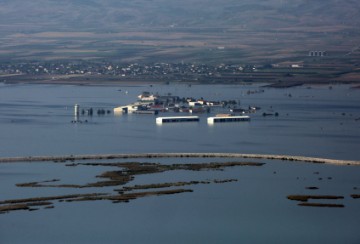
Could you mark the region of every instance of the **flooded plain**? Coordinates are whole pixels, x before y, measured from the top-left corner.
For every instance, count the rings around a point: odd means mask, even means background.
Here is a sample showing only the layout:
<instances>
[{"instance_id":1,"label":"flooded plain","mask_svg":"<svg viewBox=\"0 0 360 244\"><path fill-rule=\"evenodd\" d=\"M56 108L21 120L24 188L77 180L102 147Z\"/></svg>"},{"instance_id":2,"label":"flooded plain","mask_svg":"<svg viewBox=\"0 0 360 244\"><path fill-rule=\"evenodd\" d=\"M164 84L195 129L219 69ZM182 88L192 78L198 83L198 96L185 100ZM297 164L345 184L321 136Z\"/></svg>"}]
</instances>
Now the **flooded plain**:
<instances>
[{"instance_id":1,"label":"flooded plain","mask_svg":"<svg viewBox=\"0 0 360 244\"><path fill-rule=\"evenodd\" d=\"M166 243L236 243L240 242L257 243L271 240L277 243L359 243L360 237L357 228L360 223L360 200L352 196L360 194L360 166L339 166L279 160L232 158L171 158L130 158L126 159L2 163L0 167L1 194L0 201L82 194L105 194L115 196L130 187L131 193L156 192L167 190L176 190L175 194L160 194L146 195L125 201L114 201L114 198L76 201L51 200L51 205L33 206L26 210L9 211L0 215L0 243ZM300 87L281 89L264 88L259 85L194 85L110 86L10 85L0 84L0 157L12 157L134 153L203 152L274 154L292 155L360 161L360 101L359 90L351 89L348 85ZM256 113L252 114L250 122L216 124L211 126L206 123L206 117L214 115L218 110L200 115L200 122L156 125L154 115L135 114L79 116L82 123L71 123L74 118L74 105L79 104L81 108L110 109L133 102L142 91L213 100L235 100L243 107L254 106L262 108ZM93 185L89 187L77 187L108 180L98 177L107 172L120 172L132 172L130 180L118 185ZM335 196L339 199L309 199L308 203L333 205L338 207L298 206L301 202L288 199L290 195ZM211 163L230 163L237 164L219 169L205 166ZM129 164L145 164L146 170L137 171L133 168L125 168ZM197 169L180 166L184 164L203 165ZM280 116L263 116L263 113L276 113ZM180 115L172 113L160 113L159 116ZM248 162L262 166L241 165ZM156 170L148 168L154 163Z\"/></svg>"}]
</instances>

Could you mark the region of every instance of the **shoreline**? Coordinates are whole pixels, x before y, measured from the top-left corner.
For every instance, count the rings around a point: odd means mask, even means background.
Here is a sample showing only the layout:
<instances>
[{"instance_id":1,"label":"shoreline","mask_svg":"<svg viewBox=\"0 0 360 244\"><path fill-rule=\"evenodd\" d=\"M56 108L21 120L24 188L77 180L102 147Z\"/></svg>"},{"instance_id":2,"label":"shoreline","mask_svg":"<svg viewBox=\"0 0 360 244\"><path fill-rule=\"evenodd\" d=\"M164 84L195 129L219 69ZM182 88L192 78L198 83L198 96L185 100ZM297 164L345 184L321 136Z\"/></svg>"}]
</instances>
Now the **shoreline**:
<instances>
[{"instance_id":1,"label":"shoreline","mask_svg":"<svg viewBox=\"0 0 360 244\"><path fill-rule=\"evenodd\" d=\"M63 81L57 82L53 82L49 81L45 82L1 82L0 80L0 84L9 85L44 85L67 86L72 86L95 87L116 87L120 88L133 87L145 87L161 85L200 85L233 85L238 86L253 85L257 85L261 88L280 89L284 89L296 87L306 87L310 88L318 86L328 87L332 86L343 85L348 85L350 89L355 90L360 90L360 86L358 82L338 82L334 83L329 81L329 82L320 83L314 82L308 82L292 84L285 84L279 85L275 83L267 82L252 82L248 83L244 82L224 83L207 83L201 82L187 81L183 82L175 81L168 83L161 81L157 81L153 82L149 81L140 81L132 82L134 81L106 82L90 82L86 81L72 82Z\"/></svg>"},{"instance_id":2,"label":"shoreline","mask_svg":"<svg viewBox=\"0 0 360 244\"><path fill-rule=\"evenodd\" d=\"M360 166L360 161L354 160L343 160L302 156L282 155L260 154L252 154L230 153L134 153L132 154L109 154L87 155L79 155L57 156L38 156L16 157L6 157L0 158L0 163L9 163L32 162L46 162L50 161L59 162L71 161L80 160L102 160L117 159L140 158L197 158L201 157L206 158L244 158L257 159L278 160L309 163L324 164L344 166Z\"/></svg>"},{"instance_id":3,"label":"shoreline","mask_svg":"<svg viewBox=\"0 0 360 244\"><path fill-rule=\"evenodd\" d=\"M274 88L281 89L302 86L317 86L350 85L353 89L359 89L360 87L358 80L333 80L329 79L319 80L305 79L295 81L291 80L274 81L270 78L266 80L263 79L250 81L229 81L226 77L217 81L207 80L196 81L191 79L187 80L180 80L173 78L162 79L152 78L116 78L107 76L103 77L87 78L86 76L72 77L56 77L52 79L48 77L36 76L23 77L20 75L0 75L0 78L5 80L0 80L0 84L14 85L18 84L31 85L62 85L85 86L137 86L160 85L182 84L189 85L239 85L260 84L266 88Z\"/></svg>"}]
</instances>

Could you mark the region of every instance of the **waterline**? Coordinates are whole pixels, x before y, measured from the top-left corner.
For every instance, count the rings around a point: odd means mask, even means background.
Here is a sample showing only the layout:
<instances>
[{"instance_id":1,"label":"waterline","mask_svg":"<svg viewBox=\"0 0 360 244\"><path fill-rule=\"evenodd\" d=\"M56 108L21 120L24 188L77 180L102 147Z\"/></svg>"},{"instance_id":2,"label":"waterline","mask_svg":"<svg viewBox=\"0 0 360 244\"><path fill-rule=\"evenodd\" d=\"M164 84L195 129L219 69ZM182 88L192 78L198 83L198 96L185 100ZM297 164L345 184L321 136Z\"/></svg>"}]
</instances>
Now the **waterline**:
<instances>
[{"instance_id":1,"label":"waterline","mask_svg":"<svg viewBox=\"0 0 360 244\"><path fill-rule=\"evenodd\" d=\"M17 157L10 157L0 158L0 163L34 162L59 161L90 160L116 159L137 158L181 158L185 157L190 158L197 158L201 157L206 158L243 158L260 159L277 160L292 161L323 164L360 166L360 161L331 159L326 158L310 157L301 156L283 155L259 154L252 154L230 153L138 153L134 154L109 154L87 155L80 155L58 156L39 156Z\"/></svg>"}]
</instances>

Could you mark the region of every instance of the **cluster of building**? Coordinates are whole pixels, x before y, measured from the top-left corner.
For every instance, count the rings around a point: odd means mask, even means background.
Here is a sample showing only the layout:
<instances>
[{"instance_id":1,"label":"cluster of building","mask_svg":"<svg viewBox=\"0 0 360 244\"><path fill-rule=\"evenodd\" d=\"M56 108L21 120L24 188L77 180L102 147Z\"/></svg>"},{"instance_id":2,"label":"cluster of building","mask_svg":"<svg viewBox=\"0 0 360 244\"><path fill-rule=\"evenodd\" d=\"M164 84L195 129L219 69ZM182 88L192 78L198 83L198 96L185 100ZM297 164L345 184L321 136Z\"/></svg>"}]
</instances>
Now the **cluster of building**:
<instances>
[{"instance_id":1,"label":"cluster of building","mask_svg":"<svg viewBox=\"0 0 360 244\"><path fill-rule=\"evenodd\" d=\"M138 101L127 105L114 108L114 113L152 113L156 114L159 112L166 112L170 111L175 112L198 113L210 112L210 107L216 106L221 107L226 102L214 101L205 101L204 99L184 98L180 98L179 96L167 95L156 95L148 92L144 92L138 96Z\"/></svg>"},{"instance_id":2,"label":"cluster of building","mask_svg":"<svg viewBox=\"0 0 360 244\"><path fill-rule=\"evenodd\" d=\"M167 95L161 95L153 94L149 92L144 92L138 96L138 101L127 105L121 106L114 108L114 113L134 113L153 114L157 114L161 112L190 113L190 114L199 113L210 113L212 108L224 108L228 109L228 112L233 113L242 114L255 112L255 111L260 108L250 107L247 109L237 108L238 103L234 100L224 101L209 101L202 98L198 99L192 98L180 98L179 96Z\"/></svg>"},{"instance_id":3,"label":"cluster of building","mask_svg":"<svg viewBox=\"0 0 360 244\"><path fill-rule=\"evenodd\" d=\"M156 95L148 92L144 92L138 96L138 101L134 103L114 108L114 114L123 113L134 113L153 114L157 114L160 112L169 112L193 114L200 113L210 113L210 109L213 107L223 107L227 104L237 104L232 101L206 101L205 99L181 98L177 96L168 95L164 96ZM229 109L231 113L225 113L217 114L216 116L207 118L207 123L210 124L226 122L236 122L249 121L250 117L243 114L254 112L259 108L251 107L249 109L233 108ZM157 124L180 122L196 122L200 121L200 117L195 115L188 115L174 116L172 113L172 116L158 117L155 119Z\"/></svg>"},{"instance_id":4,"label":"cluster of building","mask_svg":"<svg viewBox=\"0 0 360 244\"><path fill-rule=\"evenodd\" d=\"M0 74L18 74L37 75L41 74L60 75L71 75L75 74L92 75L108 75L124 77L141 76L145 76L149 75L154 76L159 76L170 75L182 77L189 75L200 75L213 76L220 75L223 73L236 73L255 70L253 65L227 65L223 64L217 65L198 64L188 63L165 63L143 64L136 63L122 64L106 61L83 61L85 60L77 62L72 61L66 62L59 61L37 62L24 62L0 63Z\"/></svg>"}]
</instances>

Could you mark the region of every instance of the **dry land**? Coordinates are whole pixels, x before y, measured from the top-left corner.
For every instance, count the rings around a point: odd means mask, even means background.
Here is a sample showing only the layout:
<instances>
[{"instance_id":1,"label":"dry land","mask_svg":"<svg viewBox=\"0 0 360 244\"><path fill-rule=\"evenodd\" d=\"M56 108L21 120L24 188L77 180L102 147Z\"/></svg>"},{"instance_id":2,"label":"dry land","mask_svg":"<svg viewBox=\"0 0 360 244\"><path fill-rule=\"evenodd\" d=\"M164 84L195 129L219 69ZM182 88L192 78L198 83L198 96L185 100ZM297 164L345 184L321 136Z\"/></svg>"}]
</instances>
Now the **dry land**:
<instances>
[{"instance_id":1,"label":"dry land","mask_svg":"<svg viewBox=\"0 0 360 244\"><path fill-rule=\"evenodd\" d=\"M295 27L280 28L258 31L245 28L234 28L230 27L216 28L177 28L173 29L165 28L125 28L120 32L110 32L106 33L83 31L73 32L69 31L57 32L13 33L0 38L0 49L7 51L0 52L0 64L8 65L17 64L20 65L10 72L0 69L1 80L10 83L35 83L97 85L109 85L129 83L183 82L202 83L218 83L233 84L255 82L269 83L273 87L284 87L307 84L352 83L359 84L359 72L360 48L354 44L360 37L359 32L344 25L326 27ZM156 66L160 64L185 64L193 65L207 65L217 67L223 65L234 65L241 69L236 71L215 73L211 71L202 73L189 71L177 73L155 72L125 76L109 73L107 69L111 64L113 71L118 67L126 68L130 65L137 64L148 66ZM26 73L29 69L21 70L24 65L32 64L36 70L47 64L53 68L70 63L92 63L82 70L71 70L71 72L84 71L76 75L72 73L65 75L56 73L56 68L47 72L34 72ZM309 56L309 51L326 51L326 56ZM95 65L101 66L98 72L88 74L89 68Z\"/></svg>"},{"instance_id":2,"label":"dry land","mask_svg":"<svg viewBox=\"0 0 360 244\"><path fill-rule=\"evenodd\" d=\"M104 159L118 159L141 158L193 158L191 157L198 158L200 157L205 158L246 158L263 159L278 160L293 161L313 163L327 164L340 165L349 165L360 166L360 161L350 160L344 160L332 159L309 157L302 156L282 155L256 154L227 153L145 153L141 154L113 154L91 155L80 155L58 156L44 156L22 157L0 158L0 163L32 162L47 161L62 162L79 160Z\"/></svg>"}]
</instances>

